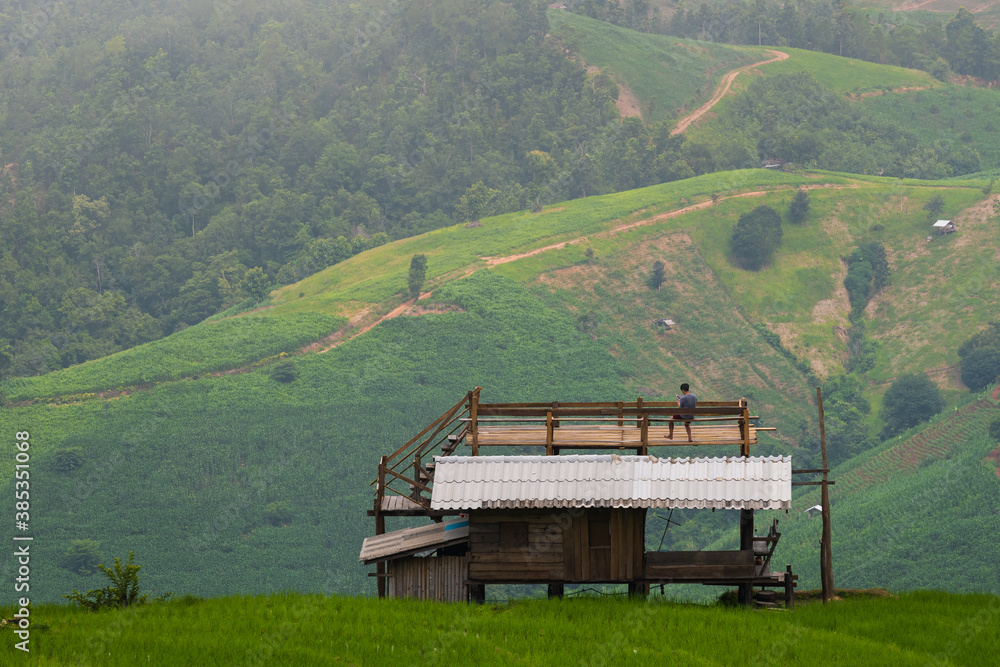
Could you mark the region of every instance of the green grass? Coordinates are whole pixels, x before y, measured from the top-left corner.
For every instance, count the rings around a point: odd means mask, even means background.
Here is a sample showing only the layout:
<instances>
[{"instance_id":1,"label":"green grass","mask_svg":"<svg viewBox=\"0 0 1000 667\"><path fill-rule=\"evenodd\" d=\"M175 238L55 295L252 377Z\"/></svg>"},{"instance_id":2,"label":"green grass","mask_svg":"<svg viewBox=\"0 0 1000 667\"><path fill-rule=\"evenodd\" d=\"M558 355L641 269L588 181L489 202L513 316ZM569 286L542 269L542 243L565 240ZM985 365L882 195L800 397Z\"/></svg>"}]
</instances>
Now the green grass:
<instances>
[{"instance_id":1,"label":"green grass","mask_svg":"<svg viewBox=\"0 0 1000 667\"><path fill-rule=\"evenodd\" d=\"M571 50L580 54L587 65L601 68L619 83L628 86L640 102L643 119L649 123L671 119L709 100L723 75L736 67L767 59L764 50L756 47L734 47L708 42L642 33L565 11L549 10L548 15L552 34Z\"/></svg>"},{"instance_id":2,"label":"green grass","mask_svg":"<svg viewBox=\"0 0 1000 667\"><path fill-rule=\"evenodd\" d=\"M599 665L622 664L720 665L770 664L923 665L929 664L990 665L1000 649L996 626L1000 612L1000 597L922 592L887 598L854 597L826 605L811 602L784 614L663 602L600 598L525 601L512 604L472 605L294 595L281 595L174 601L140 608L94 614L54 605L31 607L31 654L20 654L10 637L3 649L12 663L56 665L325 664L464 664Z\"/></svg>"},{"instance_id":3,"label":"green grass","mask_svg":"<svg viewBox=\"0 0 1000 667\"><path fill-rule=\"evenodd\" d=\"M919 87L939 87L945 85L926 72L894 66L884 65L812 51L782 47L778 50L788 53L790 57L783 61L770 64L759 69L764 75L791 74L807 70L821 84L833 92L845 94L855 94L888 89Z\"/></svg>"},{"instance_id":4,"label":"green grass","mask_svg":"<svg viewBox=\"0 0 1000 667\"><path fill-rule=\"evenodd\" d=\"M923 136L957 145L964 144L973 148L981 155L983 171L1000 169L1000 118L997 113L1000 108L1000 93L992 89L954 86L949 86L903 95L891 94L866 98L861 104L873 115L896 123Z\"/></svg>"},{"instance_id":5,"label":"green grass","mask_svg":"<svg viewBox=\"0 0 1000 667\"><path fill-rule=\"evenodd\" d=\"M803 375L769 346L743 317L730 293L720 284L684 230L699 225L702 213L630 231L535 258L497 267L497 272L514 275L530 284L536 296L555 309L570 313L598 342L629 366L629 389L649 400L673 399L681 382L689 382L701 400L732 400L741 396L751 399L754 410L769 416L767 424L779 426L781 446L775 450L768 449L776 443L766 437L768 452L786 453L800 422L810 420L809 398L812 390ZM656 260L666 265L667 281L660 290L654 291L645 284ZM653 322L667 316L679 324L668 333ZM594 260L585 258L586 246L594 249Z\"/></svg>"},{"instance_id":6,"label":"green grass","mask_svg":"<svg viewBox=\"0 0 1000 667\"><path fill-rule=\"evenodd\" d=\"M841 261L862 241L879 240L888 248L893 275L892 284L871 308L874 314L869 332L884 345L871 379L885 379L905 372L935 368L957 363L956 347L990 318L1000 303L995 297L998 277L989 254L996 238L989 223L971 222L958 234L926 243L929 227L923 204L937 193L946 201L945 217L961 217L960 212L984 198L978 187L937 187L934 182L921 181L918 186L888 179L867 178L857 183L860 187L835 190L820 188L810 190L811 208L807 222L801 227L785 223L782 244L772 264L757 273L733 267L724 242L740 214L764 203L784 214L792 197L791 191L779 192L760 198L732 199L721 203L714 211L685 216L705 260L732 295L747 319L785 326L791 343L785 343L796 355L811 359L823 375L837 371L846 348L832 327L848 327L846 294L836 301L846 271ZM817 312L817 303L835 299ZM967 309L970 298L979 306ZM960 234L970 237L959 244Z\"/></svg>"},{"instance_id":7,"label":"green grass","mask_svg":"<svg viewBox=\"0 0 1000 667\"><path fill-rule=\"evenodd\" d=\"M734 96L745 89L752 76L768 76L808 71L816 81L832 92L847 95L853 95L902 88L939 88L947 86L925 72L893 66L883 65L817 52L784 47L774 49L790 54L788 59L759 67L736 78L730 91L713 109L713 113L721 114ZM710 120L688 130L692 139L698 139L717 131ZM894 97L902 94L893 94L888 97ZM865 98L865 103L870 99L882 98Z\"/></svg>"},{"instance_id":8,"label":"green grass","mask_svg":"<svg viewBox=\"0 0 1000 667\"><path fill-rule=\"evenodd\" d=\"M62 397L72 400L78 395L194 376L207 373L232 370L284 352L289 352L328 335L344 323L343 318L320 313L298 313L280 318L253 315L203 322L166 338L43 376L8 380L0 386L8 400L16 401Z\"/></svg>"},{"instance_id":9,"label":"green grass","mask_svg":"<svg viewBox=\"0 0 1000 667\"><path fill-rule=\"evenodd\" d=\"M717 173L626 192L565 202L537 214L520 212L484 219L481 227L473 228L458 225L388 244L353 257L274 293L272 314L303 311L338 312L353 302L380 303L401 298L406 287L409 262L414 254L422 253L428 257L427 278L429 282L447 274L486 265L482 258L516 254L607 230L621 222L644 217L706 199L714 192L729 192L762 187L794 186L807 181L803 177L759 169ZM833 182L844 177L832 177Z\"/></svg>"}]
</instances>

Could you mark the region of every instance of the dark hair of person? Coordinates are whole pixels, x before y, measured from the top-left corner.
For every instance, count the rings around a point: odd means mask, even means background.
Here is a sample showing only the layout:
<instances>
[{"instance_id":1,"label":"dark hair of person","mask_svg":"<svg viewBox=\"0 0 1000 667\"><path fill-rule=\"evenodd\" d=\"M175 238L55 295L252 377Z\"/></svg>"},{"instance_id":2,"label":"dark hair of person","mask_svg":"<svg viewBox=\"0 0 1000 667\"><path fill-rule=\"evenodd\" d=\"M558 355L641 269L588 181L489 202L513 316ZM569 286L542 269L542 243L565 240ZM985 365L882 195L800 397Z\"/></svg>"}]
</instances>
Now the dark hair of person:
<instances>
[{"instance_id":1,"label":"dark hair of person","mask_svg":"<svg viewBox=\"0 0 1000 667\"><path fill-rule=\"evenodd\" d=\"M683 391L689 391L689 385L688 383L684 383L680 385L680 389Z\"/></svg>"}]
</instances>

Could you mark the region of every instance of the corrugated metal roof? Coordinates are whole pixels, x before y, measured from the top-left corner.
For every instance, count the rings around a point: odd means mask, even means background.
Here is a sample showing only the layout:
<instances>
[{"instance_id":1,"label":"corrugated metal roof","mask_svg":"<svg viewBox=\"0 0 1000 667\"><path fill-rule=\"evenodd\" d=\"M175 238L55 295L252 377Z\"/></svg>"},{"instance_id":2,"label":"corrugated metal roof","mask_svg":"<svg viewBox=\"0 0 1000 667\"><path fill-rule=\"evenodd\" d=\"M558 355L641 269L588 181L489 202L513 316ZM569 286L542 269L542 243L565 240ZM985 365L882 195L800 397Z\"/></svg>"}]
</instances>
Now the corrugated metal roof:
<instances>
[{"instance_id":1,"label":"corrugated metal roof","mask_svg":"<svg viewBox=\"0 0 1000 667\"><path fill-rule=\"evenodd\" d=\"M412 528L407 528L365 538L358 560L368 563L376 561L397 558L467 541L469 534L469 524L467 519L461 519Z\"/></svg>"},{"instance_id":2,"label":"corrugated metal roof","mask_svg":"<svg viewBox=\"0 0 1000 667\"><path fill-rule=\"evenodd\" d=\"M609 507L757 509L789 509L791 499L791 457L659 458L652 456L568 455L564 456L521 456L437 457L431 501L432 509Z\"/></svg>"},{"instance_id":3,"label":"corrugated metal roof","mask_svg":"<svg viewBox=\"0 0 1000 667\"><path fill-rule=\"evenodd\" d=\"M936 227L944 227L950 224L951 224L951 220L938 220L931 226Z\"/></svg>"}]
</instances>

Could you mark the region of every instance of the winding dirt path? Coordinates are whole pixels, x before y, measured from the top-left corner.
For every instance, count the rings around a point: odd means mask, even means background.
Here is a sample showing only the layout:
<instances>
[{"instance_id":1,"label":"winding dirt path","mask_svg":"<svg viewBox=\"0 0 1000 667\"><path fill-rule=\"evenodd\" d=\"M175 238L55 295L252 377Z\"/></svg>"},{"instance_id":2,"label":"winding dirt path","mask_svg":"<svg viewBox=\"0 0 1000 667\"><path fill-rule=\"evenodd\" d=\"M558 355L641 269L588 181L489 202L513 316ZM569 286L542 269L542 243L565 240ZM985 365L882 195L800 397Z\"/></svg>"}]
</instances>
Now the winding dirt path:
<instances>
[{"instance_id":1,"label":"winding dirt path","mask_svg":"<svg viewBox=\"0 0 1000 667\"><path fill-rule=\"evenodd\" d=\"M672 136L682 133L695 121L702 117L716 105L727 93L736 77L743 71L771 63L787 59L790 55L780 51L768 49L767 52L775 55L771 59L738 68L727 73L723 78L711 99L692 113L680 120L677 125L671 132Z\"/></svg>"}]
</instances>

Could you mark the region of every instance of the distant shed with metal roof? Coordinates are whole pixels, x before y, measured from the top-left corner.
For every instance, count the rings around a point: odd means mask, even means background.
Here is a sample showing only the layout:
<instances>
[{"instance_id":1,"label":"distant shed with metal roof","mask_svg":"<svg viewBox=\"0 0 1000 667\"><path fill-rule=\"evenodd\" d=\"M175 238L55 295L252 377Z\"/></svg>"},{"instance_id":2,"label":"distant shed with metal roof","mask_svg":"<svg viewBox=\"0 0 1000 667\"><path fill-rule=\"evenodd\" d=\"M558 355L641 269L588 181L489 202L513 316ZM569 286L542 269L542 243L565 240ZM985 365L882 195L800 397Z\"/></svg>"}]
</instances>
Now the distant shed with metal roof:
<instances>
[{"instance_id":1,"label":"distant shed with metal roof","mask_svg":"<svg viewBox=\"0 0 1000 667\"><path fill-rule=\"evenodd\" d=\"M791 457L658 458L653 456L570 455L566 456L513 456L437 457L431 508L437 510L552 508L648 508L789 509L791 502Z\"/></svg>"},{"instance_id":2,"label":"distant shed with metal roof","mask_svg":"<svg viewBox=\"0 0 1000 667\"><path fill-rule=\"evenodd\" d=\"M932 224L933 229L934 227L939 233L944 234L951 233L957 231L953 221L949 220L939 220Z\"/></svg>"}]
</instances>

